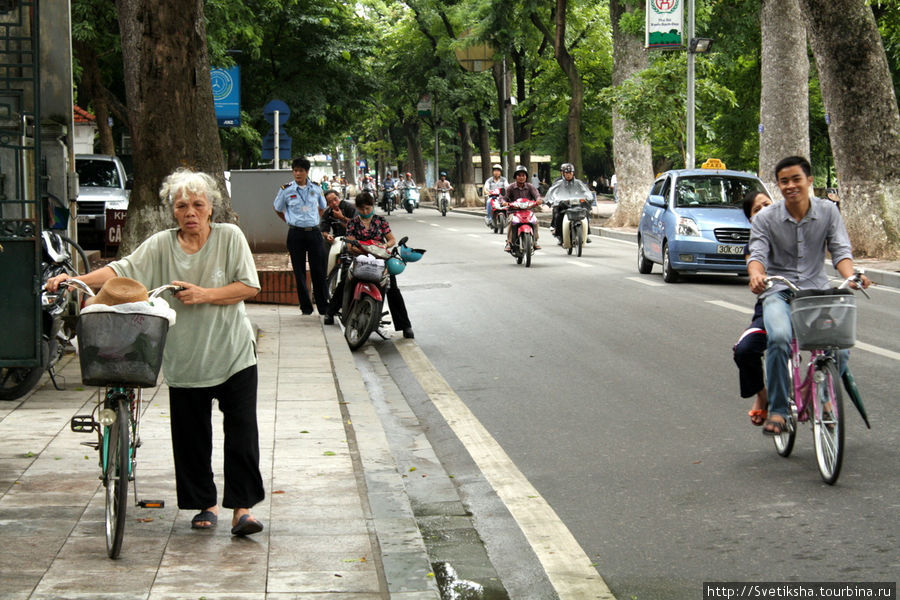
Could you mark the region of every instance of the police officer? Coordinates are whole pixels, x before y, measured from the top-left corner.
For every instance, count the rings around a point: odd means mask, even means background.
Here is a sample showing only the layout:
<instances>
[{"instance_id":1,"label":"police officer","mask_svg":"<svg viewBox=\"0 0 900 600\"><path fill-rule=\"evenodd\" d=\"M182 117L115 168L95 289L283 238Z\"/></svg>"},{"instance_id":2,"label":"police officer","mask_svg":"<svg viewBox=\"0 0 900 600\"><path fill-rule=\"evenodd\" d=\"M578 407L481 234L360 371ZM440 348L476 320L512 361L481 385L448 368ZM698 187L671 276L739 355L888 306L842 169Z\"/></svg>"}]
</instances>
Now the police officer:
<instances>
[{"instance_id":1,"label":"police officer","mask_svg":"<svg viewBox=\"0 0 900 600\"><path fill-rule=\"evenodd\" d=\"M295 158L292 163L293 181L282 186L274 199L274 210L279 217L289 225L287 244L296 281L300 309L304 315L312 314L313 309L306 283L306 263L308 254L313 291L319 314L326 315L328 304L325 293L326 283L325 269L326 265L326 255L320 228L320 219L327 206L324 196L320 187L308 179L310 161L304 158Z\"/></svg>"}]
</instances>

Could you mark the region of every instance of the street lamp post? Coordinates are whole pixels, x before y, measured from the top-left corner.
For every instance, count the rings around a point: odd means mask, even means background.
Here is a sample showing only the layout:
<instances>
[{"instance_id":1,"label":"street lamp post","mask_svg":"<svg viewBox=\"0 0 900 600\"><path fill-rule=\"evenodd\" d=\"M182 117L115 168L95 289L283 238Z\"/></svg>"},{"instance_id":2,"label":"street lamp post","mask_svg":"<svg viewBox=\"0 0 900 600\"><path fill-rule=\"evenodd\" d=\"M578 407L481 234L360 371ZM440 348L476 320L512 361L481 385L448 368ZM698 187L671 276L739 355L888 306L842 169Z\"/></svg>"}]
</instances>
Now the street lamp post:
<instances>
[{"instance_id":1,"label":"street lamp post","mask_svg":"<svg viewBox=\"0 0 900 600\"><path fill-rule=\"evenodd\" d=\"M695 0L689 0L688 38L689 42L687 61L687 86L686 107L687 115L686 130L687 146L685 156L685 168L690 169L695 168L696 157L695 152L695 54L708 52L713 40L706 38L695 38Z\"/></svg>"}]
</instances>

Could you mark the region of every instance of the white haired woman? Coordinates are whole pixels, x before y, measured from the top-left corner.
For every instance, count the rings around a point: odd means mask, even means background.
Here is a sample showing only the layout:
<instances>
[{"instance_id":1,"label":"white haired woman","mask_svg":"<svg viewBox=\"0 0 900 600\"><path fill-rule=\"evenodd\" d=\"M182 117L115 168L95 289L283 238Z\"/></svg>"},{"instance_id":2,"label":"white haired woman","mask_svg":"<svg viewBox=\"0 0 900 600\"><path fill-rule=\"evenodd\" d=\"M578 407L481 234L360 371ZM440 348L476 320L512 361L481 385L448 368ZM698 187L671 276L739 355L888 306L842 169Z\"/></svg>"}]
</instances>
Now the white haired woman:
<instances>
[{"instance_id":1,"label":"white haired woman","mask_svg":"<svg viewBox=\"0 0 900 600\"><path fill-rule=\"evenodd\" d=\"M143 242L132 254L78 278L96 290L112 277L128 277L143 283L148 289L171 283L186 288L175 295L176 325L169 331L163 361L163 373L169 388L172 438L179 509L200 511L192 518L191 528L206 529L216 526L219 509L212 468L212 399L216 399L224 416L224 493L221 506L233 509L232 535L247 535L261 531L264 525L250 514L250 508L265 498L259 463L259 448L256 409L257 378L255 340L243 301L256 295L260 288L253 258L243 233L236 225L212 222L213 207L221 197L215 180L210 175L179 168L165 179L160 190L160 199L172 208L177 228L160 231ZM55 290L68 276L64 274L48 280L48 289Z\"/></svg>"}]
</instances>

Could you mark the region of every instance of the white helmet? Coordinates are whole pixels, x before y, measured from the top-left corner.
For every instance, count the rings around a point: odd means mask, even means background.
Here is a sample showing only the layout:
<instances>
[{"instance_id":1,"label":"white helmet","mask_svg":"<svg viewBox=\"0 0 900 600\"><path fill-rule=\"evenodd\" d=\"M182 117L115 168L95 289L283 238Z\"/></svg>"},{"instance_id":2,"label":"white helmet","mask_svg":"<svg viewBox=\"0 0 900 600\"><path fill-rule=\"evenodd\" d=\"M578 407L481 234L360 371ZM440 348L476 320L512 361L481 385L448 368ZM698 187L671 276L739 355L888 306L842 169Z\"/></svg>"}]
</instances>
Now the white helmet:
<instances>
[{"instance_id":1,"label":"white helmet","mask_svg":"<svg viewBox=\"0 0 900 600\"><path fill-rule=\"evenodd\" d=\"M502 173L502 166L499 164L495 164L492 166L492 170L500 170Z\"/></svg>"}]
</instances>

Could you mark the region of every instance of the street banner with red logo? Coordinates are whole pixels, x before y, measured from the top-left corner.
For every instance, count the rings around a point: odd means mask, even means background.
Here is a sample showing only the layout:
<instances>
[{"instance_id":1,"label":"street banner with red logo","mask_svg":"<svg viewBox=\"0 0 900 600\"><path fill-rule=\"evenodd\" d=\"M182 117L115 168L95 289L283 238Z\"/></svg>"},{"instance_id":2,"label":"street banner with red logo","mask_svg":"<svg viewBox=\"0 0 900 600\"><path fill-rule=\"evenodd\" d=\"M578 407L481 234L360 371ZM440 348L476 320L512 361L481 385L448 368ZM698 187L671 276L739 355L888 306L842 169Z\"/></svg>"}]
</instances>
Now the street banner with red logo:
<instances>
[{"instance_id":1,"label":"street banner with red logo","mask_svg":"<svg viewBox=\"0 0 900 600\"><path fill-rule=\"evenodd\" d=\"M683 45L683 0L647 0L646 7L645 47L649 49L681 49Z\"/></svg>"}]
</instances>

